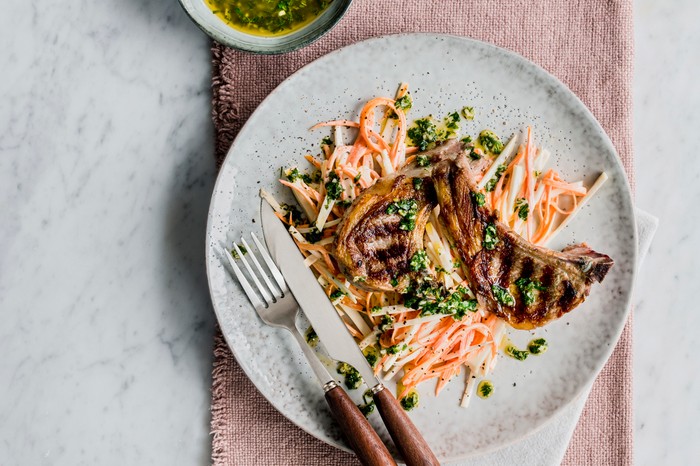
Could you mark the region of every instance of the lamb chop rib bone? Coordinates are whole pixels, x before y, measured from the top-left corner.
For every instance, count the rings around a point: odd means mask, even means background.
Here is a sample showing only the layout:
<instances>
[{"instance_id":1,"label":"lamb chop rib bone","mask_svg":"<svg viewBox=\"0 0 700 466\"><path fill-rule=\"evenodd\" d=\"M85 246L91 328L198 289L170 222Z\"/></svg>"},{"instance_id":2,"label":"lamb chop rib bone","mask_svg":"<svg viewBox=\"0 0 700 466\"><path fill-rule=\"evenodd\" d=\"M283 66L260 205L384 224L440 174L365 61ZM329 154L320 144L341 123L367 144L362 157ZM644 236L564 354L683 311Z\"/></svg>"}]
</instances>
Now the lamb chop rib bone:
<instances>
[{"instance_id":1,"label":"lamb chop rib bone","mask_svg":"<svg viewBox=\"0 0 700 466\"><path fill-rule=\"evenodd\" d=\"M478 192L474 178L485 171L485 160L474 161L467 157L463 144L456 140L451 140L423 154L432 162L426 167L419 167L415 162L406 166L395 175L381 179L357 198L346 214L338 230L334 254L344 273L353 280L356 286L375 291L405 291L413 279L420 278L410 267L410 260L417 251L423 249L423 235L430 212L436 205L440 204L440 218L453 240L468 276L468 280L481 305L516 328L529 329L544 325L570 311L584 301L593 282L601 282L614 263L610 257L593 251L584 244L570 246L559 252L533 245L500 222L488 206L478 206L472 194ZM412 199L417 203L415 227L411 232L401 229L401 214L386 212L393 202ZM485 230L490 224L495 228L497 240L488 250L484 245ZM530 284L528 298L516 284L519 278ZM502 291L508 292L505 303ZM412 182L416 178L422 179L420 183Z\"/></svg>"}]
</instances>

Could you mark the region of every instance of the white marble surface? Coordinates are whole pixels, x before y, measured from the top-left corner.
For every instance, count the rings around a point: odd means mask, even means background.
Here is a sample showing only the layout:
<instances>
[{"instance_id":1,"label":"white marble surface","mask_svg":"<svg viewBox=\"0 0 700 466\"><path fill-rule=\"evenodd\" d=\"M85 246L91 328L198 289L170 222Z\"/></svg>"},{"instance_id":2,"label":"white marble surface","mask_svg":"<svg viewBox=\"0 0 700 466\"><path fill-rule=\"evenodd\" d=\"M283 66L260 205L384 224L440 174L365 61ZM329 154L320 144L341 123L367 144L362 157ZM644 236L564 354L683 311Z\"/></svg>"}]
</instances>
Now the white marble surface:
<instances>
[{"instance_id":1,"label":"white marble surface","mask_svg":"<svg viewBox=\"0 0 700 466\"><path fill-rule=\"evenodd\" d=\"M213 318L204 276L203 251L206 211L213 182L212 129L209 117L209 41L189 22L174 0L103 2L37 0L4 5L0 27L0 317L0 464L207 464L209 456L208 414ZM637 151L637 193L639 206L659 215L663 221L639 279L635 317L635 364L636 452L638 464L689 464L700 458L699 436L700 392L694 330L700 327L695 289L700 278L693 263L700 254L700 158L688 148L700 145L698 125L700 58L700 4L695 0L664 2L636 0L635 140Z\"/></svg>"},{"instance_id":2,"label":"white marble surface","mask_svg":"<svg viewBox=\"0 0 700 466\"><path fill-rule=\"evenodd\" d=\"M700 208L700 158L694 148L700 146L700 86L696 83L700 72L700 2L693 0L665 1L635 0L636 50L634 91L635 107L635 138L638 205L660 217L660 225L637 284L635 316L634 350L635 374L634 380L636 428L635 449L636 459L639 465L687 465L700 463L700 381L700 359L697 355L698 342L697 333L700 328L700 303L697 297L700 283Z\"/></svg>"}]
</instances>

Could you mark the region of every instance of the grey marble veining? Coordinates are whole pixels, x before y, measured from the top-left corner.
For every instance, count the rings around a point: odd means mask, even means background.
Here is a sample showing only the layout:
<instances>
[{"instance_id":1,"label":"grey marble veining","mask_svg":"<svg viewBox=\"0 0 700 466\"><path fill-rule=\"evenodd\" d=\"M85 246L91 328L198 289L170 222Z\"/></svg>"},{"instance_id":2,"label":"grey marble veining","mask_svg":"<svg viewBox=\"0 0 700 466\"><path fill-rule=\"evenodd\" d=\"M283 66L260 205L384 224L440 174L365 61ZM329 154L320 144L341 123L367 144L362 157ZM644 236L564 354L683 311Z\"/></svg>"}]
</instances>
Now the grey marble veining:
<instances>
[{"instance_id":1,"label":"grey marble veining","mask_svg":"<svg viewBox=\"0 0 700 466\"><path fill-rule=\"evenodd\" d=\"M205 279L203 256L206 213L214 178L213 131L209 116L209 42L189 21L174 1L70 2L41 1L6 4L0 17L0 187L0 295L0 464L206 464L209 454L208 422L213 317Z\"/></svg>"},{"instance_id":2,"label":"grey marble veining","mask_svg":"<svg viewBox=\"0 0 700 466\"><path fill-rule=\"evenodd\" d=\"M700 413L700 360L697 356L697 332L700 327L700 307L697 296L700 279L700 209L700 159L694 149L700 145L700 119L696 110L700 107L700 89L697 85L697 77L700 73L700 31L697 21L700 16L700 2L689 0L670 2L639 0L635 2L636 50L634 97L635 101L635 141L637 176L637 200L639 206L659 216L660 224L637 284L634 343L634 382L636 427L635 454L638 465L697 464L700 460L700 424L698 420Z\"/></svg>"},{"instance_id":3,"label":"grey marble veining","mask_svg":"<svg viewBox=\"0 0 700 466\"><path fill-rule=\"evenodd\" d=\"M104 2L38 0L5 4L0 22L0 318L0 464L208 464L209 452L209 395L213 317L204 274L204 225L214 178L212 131L209 116L209 42L171 0ZM697 111L700 93L694 78L699 75L700 30L696 26L700 5L694 0L659 2L636 0L635 137L638 205L661 217L661 226L639 277L635 315L635 378L636 456L638 464L690 464L698 458L700 398L694 329L700 328L697 298L699 243L700 160L691 149L700 144Z\"/></svg>"}]
</instances>

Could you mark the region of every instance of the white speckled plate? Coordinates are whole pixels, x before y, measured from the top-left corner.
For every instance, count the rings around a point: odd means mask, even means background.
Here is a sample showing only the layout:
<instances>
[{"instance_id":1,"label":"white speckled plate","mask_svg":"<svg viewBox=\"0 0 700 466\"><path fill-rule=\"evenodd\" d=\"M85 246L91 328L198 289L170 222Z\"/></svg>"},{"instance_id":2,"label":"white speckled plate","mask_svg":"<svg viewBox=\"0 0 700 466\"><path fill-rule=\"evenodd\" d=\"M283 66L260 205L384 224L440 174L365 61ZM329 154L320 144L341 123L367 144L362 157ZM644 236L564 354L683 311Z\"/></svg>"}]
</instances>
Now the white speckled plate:
<instances>
[{"instance_id":1,"label":"white speckled plate","mask_svg":"<svg viewBox=\"0 0 700 466\"><path fill-rule=\"evenodd\" d=\"M502 357L492 378L496 389L489 400L475 399L467 410L458 408L465 374L435 398L432 382L420 387L421 403L410 415L442 461L451 461L495 450L538 429L577 396L594 379L612 351L625 322L633 283L637 241L631 197L625 173L610 141L586 107L557 79L518 55L481 42L450 36L410 34L384 37L361 42L322 57L288 78L261 104L238 135L220 171L210 208L207 236L207 269L212 298L222 330L240 365L260 391L278 410L300 427L328 443L344 448L339 432L333 427L319 387L290 335L261 324L237 283L229 277L213 247L223 241L229 244L244 232L260 230L258 190L263 187L281 197L290 197L276 182L280 167L295 164L304 165L303 154L320 152L319 142L328 131L308 132L315 122L340 118L356 118L363 102L375 96L392 96L399 82L409 81L414 100L413 119L432 113L440 117L467 104L476 108L476 119L462 130L473 135L489 126L505 138L531 123L539 143L551 150L556 167L567 178L593 180L603 169L611 176L606 185L557 240L556 248L580 240L613 257L617 263L601 285L594 285L589 299L571 314L535 332L511 331L511 338L522 346L535 335L547 338L550 351L522 362Z\"/></svg>"}]
</instances>

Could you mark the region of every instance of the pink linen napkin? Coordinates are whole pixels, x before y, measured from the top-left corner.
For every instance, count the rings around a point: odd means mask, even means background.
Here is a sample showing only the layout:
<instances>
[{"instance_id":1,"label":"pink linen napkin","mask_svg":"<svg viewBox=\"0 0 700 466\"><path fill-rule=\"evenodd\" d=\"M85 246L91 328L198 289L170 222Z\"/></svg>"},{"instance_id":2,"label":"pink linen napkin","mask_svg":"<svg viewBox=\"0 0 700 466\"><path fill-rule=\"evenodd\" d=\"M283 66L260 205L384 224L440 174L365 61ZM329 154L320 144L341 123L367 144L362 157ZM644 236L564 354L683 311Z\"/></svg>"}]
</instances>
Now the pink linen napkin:
<instances>
[{"instance_id":1,"label":"pink linen napkin","mask_svg":"<svg viewBox=\"0 0 700 466\"><path fill-rule=\"evenodd\" d=\"M461 35L485 41L517 52L541 66L564 82L591 110L611 137L634 188L631 124L631 84L633 49L632 11L631 0L539 0L486 1L458 0L393 2L382 0L355 0L344 19L328 35L309 47L283 56L255 56L213 44L213 118L217 132L216 155L220 163L239 129L258 104L284 79L307 63L335 49L370 37L401 32L429 32ZM213 463L217 465L338 465L358 464L354 457L327 445L294 426L267 402L239 368L219 332L215 344L212 396ZM630 320L627 325L613 354L593 386L563 461L564 465L632 465L632 337Z\"/></svg>"}]
</instances>

